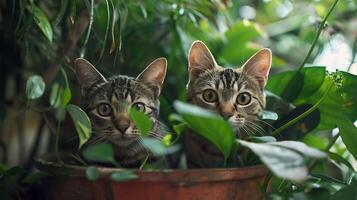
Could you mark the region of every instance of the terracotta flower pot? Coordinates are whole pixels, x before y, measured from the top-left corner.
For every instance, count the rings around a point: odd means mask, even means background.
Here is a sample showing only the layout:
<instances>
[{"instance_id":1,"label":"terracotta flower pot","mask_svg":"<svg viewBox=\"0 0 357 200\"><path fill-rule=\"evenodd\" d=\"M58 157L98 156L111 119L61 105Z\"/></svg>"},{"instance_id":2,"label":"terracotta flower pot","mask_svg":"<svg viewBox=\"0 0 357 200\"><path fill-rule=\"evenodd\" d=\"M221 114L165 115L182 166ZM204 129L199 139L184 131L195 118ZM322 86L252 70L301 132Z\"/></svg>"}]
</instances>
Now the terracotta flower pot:
<instances>
[{"instance_id":1,"label":"terracotta flower pot","mask_svg":"<svg viewBox=\"0 0 357 200\"><path fill-rule=\"evenodd\" d=\"M45 181L47 198L55 200L88 200L92 199L99 200L109 199L132 200L195 200L199 199L210 200L229 200L233 199L248 200L263 199L258 183L262 183L268 172L264 166L255 166L243 168L199 169L191 170L171 170L149 171L133 171L138 175L138 179L132 180L125 182L117 182L110 179L110 174L122 170L111 168L98 168L100 173L100 178L95 181L91 181L87 179L85 174L86 168L84 167L69 165L60 165L49 162L38 162L38 169L49 172L55 176L49 176Z\"/></svg>"}]
</instances>

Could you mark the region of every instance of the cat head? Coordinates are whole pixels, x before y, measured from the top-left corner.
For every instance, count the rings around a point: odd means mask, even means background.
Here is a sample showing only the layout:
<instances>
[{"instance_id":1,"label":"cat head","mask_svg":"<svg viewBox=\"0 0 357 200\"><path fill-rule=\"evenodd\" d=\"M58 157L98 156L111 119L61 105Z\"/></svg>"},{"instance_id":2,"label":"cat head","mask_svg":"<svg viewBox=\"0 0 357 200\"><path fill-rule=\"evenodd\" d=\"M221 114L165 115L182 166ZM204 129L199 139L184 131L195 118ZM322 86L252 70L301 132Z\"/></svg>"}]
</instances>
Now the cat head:
<instances>
[{"instance_id":1,"label":"cat head","mask_svg":"<svg viewBox=\"0 0 357 200\"><path fill-rule=\"evenodd\" d=\"M85 59L80 58L75 61L76 76L81 87L82 101L83 108L86 112L91 120L93 133L99 138L109 140L116 144L125 146L131 140L140 138L140 133L134 123L130 120L129 113L129 108L134 108L148 115L151 119L154 125L151 134L155 137L158 127L159 96L162 88L164 79L166 74L167 62L165 58L158 58L146 67L146 69L135 78L121 75L111 77L107 79L91 64Z\"/></svg>"},{"instance_id":2,"label":"cat head","mask_svg":"<svg viewBox=\"0 0 357 200\"><path fill-rule=\"evenodd\" d=\"M265 106L264 88L266 84L271 64L271 51L266 48L260 50L250 58L246 62L241 68L229 68L218 66L213 56L210 51L204 43L200 41L195 41L192 45L188 57L188 62L189 82L187 86L187 100L191 103L201 107L206 108L220 115L233 125L238 135L243 135L249 133L243 133L245 129L254 126L253 122L258 120Z\"/></svg>"}]
</instances>

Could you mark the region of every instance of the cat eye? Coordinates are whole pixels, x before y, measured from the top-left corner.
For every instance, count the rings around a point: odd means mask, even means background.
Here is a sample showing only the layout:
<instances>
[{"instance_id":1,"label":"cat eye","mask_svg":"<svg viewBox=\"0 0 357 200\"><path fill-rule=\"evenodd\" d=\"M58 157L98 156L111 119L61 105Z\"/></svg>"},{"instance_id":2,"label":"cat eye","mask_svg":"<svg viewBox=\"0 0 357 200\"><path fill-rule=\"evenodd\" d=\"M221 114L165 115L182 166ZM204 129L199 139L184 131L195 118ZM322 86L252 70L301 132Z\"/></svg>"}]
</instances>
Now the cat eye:
<instances>
[{"instance_id":1,"label":"cat eye","mask_svg":"<svg viewBox=\"0 0 357 200\"><path fill-rule=\"evenodd\" d=\"M112 109L110 105L106 103L102 103L98 105L97 110L98 114L102 116L108 116L112 114Z\"/></svg>"},{"instance_id":2,"label":"cat eye","mask_svg":"<svg viewBox=\"0 0 357 200\"><path fill-rule=\"evenodd\" d=\"M138 103L135 103L131 106L140 112L145 112L145 104L140 102L136 102Z\"/></svg>"},{"instance_id":3,"label":"cat eye","mask_svg":"<svg viewBox=\"0 0 357 200\"><path fill-rule=\"evenodd\" d=\"M203 95L202 95L204 100L207 102L212 103L217 101L218 100L218 96L216 92L214 90L210 89L207 89L203 91Z\"/></svg>"},{"instance_id":4,"label":"cat eye","mask_svg":"<svg viewBox=\"0 0 357 200\"><path fill-rule=\"evenodd\" d=\"M243 105L248 105L251 101L251 95L249 93L245 92L240 94L239 94L236 101L237 101L238 104Z\"/></svg>"}]
</instances>

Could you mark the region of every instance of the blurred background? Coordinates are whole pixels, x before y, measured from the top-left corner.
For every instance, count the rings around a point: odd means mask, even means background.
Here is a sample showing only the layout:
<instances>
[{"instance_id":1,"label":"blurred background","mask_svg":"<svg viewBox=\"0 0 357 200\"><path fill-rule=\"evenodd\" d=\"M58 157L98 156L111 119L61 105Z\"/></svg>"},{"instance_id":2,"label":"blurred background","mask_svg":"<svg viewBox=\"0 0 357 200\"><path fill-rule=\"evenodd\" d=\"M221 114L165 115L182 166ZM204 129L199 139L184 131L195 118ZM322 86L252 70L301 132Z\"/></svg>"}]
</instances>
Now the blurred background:
<instances>
[{"instance_id":1,"label":"blurred background","mask_svg":"<svg viewBox=\"0 0 357 200\"><path fill-rule=\"evenodd\" d=\"M61 131L61 148L66 149L77 145L76 135L72 123L67 116L60 115L61 106L57 103L58 98L66 99L75 104L80 105L80 95L72 64L75 58L83 57L91 62L107 77L117 74L136 76L152 61L158 57L166 57L168 61L168 71L161 97L161 120L166 123L168 115L173 112L171 102L177 99L185 100L185 87L188 79L187 72L187 56L190 45L195 40L203 40L211 50L219 64L225 66L240 66L257 50L264 47L270 47L274 55L271 73L295 69L301 64L309 49L322 19L327 13L333 2L332 0L206 0L147 0L143 1L93 0L0 0L0 82L0 163L10 166L19 164L28 169L32 166L34 157L54 150L55 139L54 135L57 129ZM326 66L329 71L342 70L357 74L356 54L357 44L357 0L344 0L339 2L325 25L317 44L306 66ZM43 77L45 85L44 97L38 100L26 100L26 79L32 75L39 75Z\"/></svg>"}]
</instances>

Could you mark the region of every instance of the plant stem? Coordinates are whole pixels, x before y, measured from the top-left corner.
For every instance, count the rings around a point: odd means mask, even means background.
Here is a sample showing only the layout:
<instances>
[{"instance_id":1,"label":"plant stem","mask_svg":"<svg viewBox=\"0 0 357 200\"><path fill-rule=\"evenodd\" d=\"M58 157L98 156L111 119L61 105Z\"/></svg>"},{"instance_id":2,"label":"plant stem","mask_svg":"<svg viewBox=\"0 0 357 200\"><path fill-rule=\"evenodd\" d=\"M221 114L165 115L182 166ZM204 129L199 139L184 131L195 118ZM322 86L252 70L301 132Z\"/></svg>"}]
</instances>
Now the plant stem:
<instances>
[{"instance_id":1,"label":"plant stem","mask_svg":"<svg viewBox=\"0 0 357 200\"><path fill-rule=\"evenodd\" d=\"M331 140L327 146L325 151L328 152L330 149L335 143L340 135L338 132Z\"/></svg>"},{"instance_id":2,"label":"plant stem","mask_svg":"<svg viewBox=\"0 0 357 200\"><path fill-rule=\"evenodd\" d=\"M356 35L354 42L352 50L352 56L350 64L347 70L347 72L349 72L353 64L356 57L357 51L357 37Z\"/></svg>"},{"instance_id":3,"label":"plant stem","mask_svg":"<svg viewBox=\"0 0 357 200\"><path fill-rule=\"evenodd\" d=\"M306 56L303 61L299 67L298 71L301 71L307 61L311 55L312 51L313 51L316 44L319 38L321 33L324 28L324 26L328 18L334 9L337 4L339 0L335 0L333 4L330 8L328 12L321 23L316 34L315 35L313 42Z\"/></svg>"},{"instance_id":4,"label":"plant stem","mask_svg":"<svg viewBox=\"0 0 357 200\"><path fill-rule=\"evenodd\" d=\"M317 102L315 105L303 113L301 114L297 117L290 121L274 131L272 134L274 136L275 136L280 133L287 128L292 125L296 123L311 113L319 107L321 103L325 98L329 92L331 88L332 87L334 82L332 82L325 93L323 95Z\"/></svg>"},{"instance_id":5,"label":"plant stem","mask_svg":"<svg viewBox=\"0 0 357 200\"><path fill-rule=\"evenodd\" d=\"M90 9L90 19L89 21L87 33L85 38L83 46L81 50L80 57L83 58L85 54L86 46L89 40L90 34L92 29L94 12L94 0L91 0Z\"/></svg>"},{"instance_id":6,"label":"plant stem","mask_svg":"<svg viewBox=\"0 0 357 200\"><path fill-rule=\"evenodd\" d=\"M56 156L58 162L62 163L63 162L60 157L59 152L59 148L60 132L61 124L61 120L63 116L64 112L63 110L60 110L59 117L60 118L57 125L56 132L55 148L55 152Z\"/></svg>"},{"instance_id":7,"label":"plant stem","mask_svg":"<svg viewBox=\"0 0 357 200\"><path fill-rule=\"evenodd\" d=\"M288 83L286 87L285 87L281 96L286 100L286 99L289 95L289 92L294 89L294 84L292 83L296 82L298 74L300 73L307 61L310 57L316 45L321 33L328 18L334 9L339 0L335 0L333 4L330 8L328 12L321 23L315 35L314 39L310 48L307 54L297 70L294 74L290 81Z\"/></svg>"}]
</instances>

